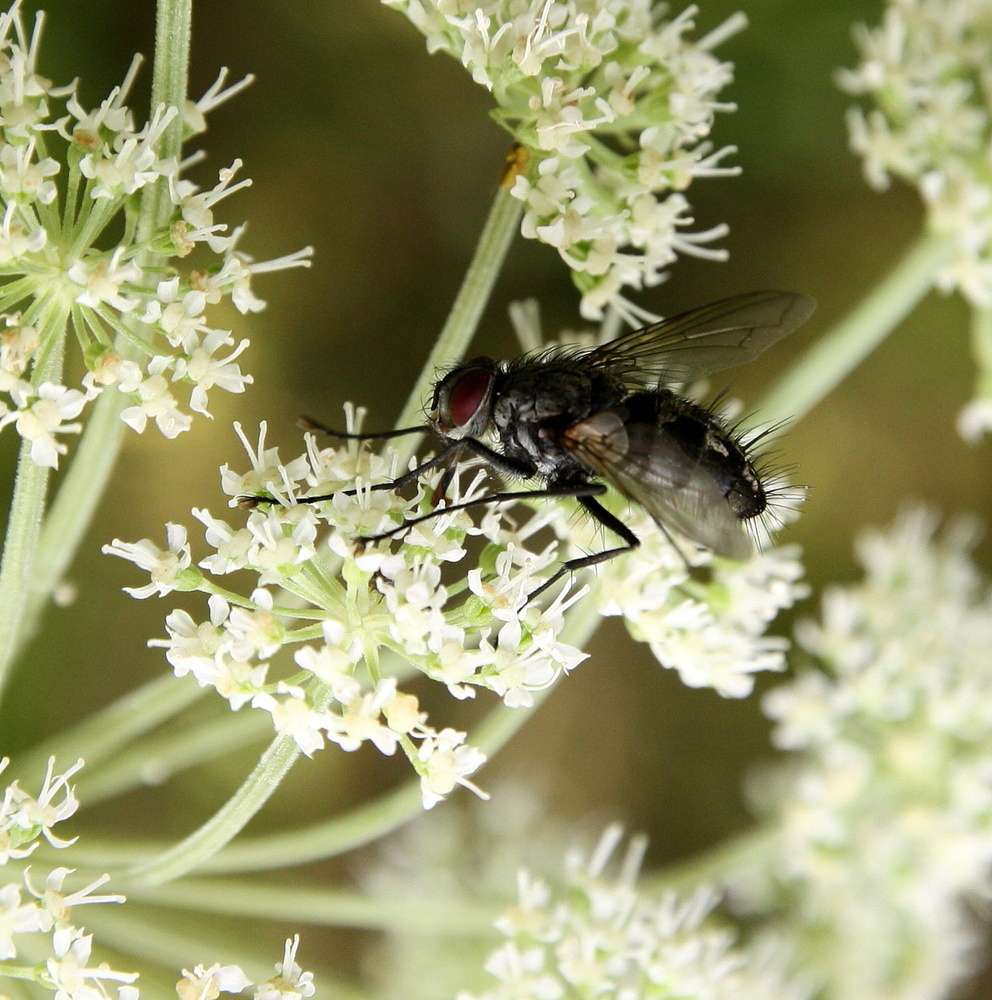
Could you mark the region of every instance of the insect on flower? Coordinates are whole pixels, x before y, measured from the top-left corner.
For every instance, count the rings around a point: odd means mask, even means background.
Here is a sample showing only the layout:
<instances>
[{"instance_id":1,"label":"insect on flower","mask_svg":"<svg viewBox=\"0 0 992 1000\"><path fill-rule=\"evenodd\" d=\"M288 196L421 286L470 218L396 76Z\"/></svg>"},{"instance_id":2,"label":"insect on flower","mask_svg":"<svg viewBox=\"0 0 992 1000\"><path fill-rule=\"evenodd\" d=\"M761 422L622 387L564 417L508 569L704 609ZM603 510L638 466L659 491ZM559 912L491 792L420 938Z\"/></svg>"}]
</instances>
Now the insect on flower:
<instances>
[{"instance_id":1,"label":"insect on flower","mask_svg":"<svg viewBox=\"0 0 992 1000\"><path fill-rule=\"evenodd\" d=\"M437 493L442 494L460 458L468 452L505 476L543 481L541 489L496 492L465 502L442 506L362 542L392 537L443 512L514 500L573 497L596 521L617 535L624 544L564 562L527 600L532 600L568 573L606 561L639 546L639 538L597 499L611 486L646 510L667 536L671 530L718 555L739 560L750 556L754 548L746 524L768 509L768 491L748 452L751 446L714 411L688 400L668 387L745 363L800 326L816 307L811 297L769 290L735 296L656 323L593 349L557 347L530 353L510 362L478 357L459 364L436 381L427 424L380 433L343 433L308 420L304 424L340 438L374 440L430 431L440 441L435 456L392 481L371 486L372 490L397 490L438 466L448 468ZM245 506L274 502L270 497L239 497ZM297 498L300 503L318 503L333 498L333 494Z\"/></svg>"}]
</instances>

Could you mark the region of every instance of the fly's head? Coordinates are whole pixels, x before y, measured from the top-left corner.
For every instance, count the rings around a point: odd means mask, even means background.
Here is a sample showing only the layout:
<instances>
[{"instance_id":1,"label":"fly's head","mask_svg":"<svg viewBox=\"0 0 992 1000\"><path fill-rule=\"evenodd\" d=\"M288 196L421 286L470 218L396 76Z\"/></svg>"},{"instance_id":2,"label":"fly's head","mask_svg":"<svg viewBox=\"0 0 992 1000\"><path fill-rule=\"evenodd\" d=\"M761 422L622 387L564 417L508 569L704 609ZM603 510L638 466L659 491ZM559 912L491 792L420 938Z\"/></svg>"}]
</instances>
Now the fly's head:
<instances>
[{"instance_id":1,"label":"fly's head","mask_svg":"<svg viewBox=\"0 0 992 1000\"><path fill-rule=\"evenodd\" d=\"M494 398L494 389L498 364L495 360L485 357L478 357L460 364L436 383L431 406L430 420L437 432L446 439L455 440L482 436L491 424Z\"/></svg>"}]
</instances>

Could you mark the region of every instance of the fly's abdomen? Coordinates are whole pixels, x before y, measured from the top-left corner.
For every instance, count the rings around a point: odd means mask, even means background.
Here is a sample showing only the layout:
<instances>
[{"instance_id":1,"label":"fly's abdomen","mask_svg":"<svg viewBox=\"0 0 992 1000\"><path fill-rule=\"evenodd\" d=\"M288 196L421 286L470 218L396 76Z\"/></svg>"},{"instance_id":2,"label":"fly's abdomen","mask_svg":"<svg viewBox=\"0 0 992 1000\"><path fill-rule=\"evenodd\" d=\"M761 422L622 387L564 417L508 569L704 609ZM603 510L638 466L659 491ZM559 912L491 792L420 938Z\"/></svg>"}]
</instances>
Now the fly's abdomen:
<instances>
[{"instance_id":1,"label":"fly's abdomen","mask_svg":"<svg viewBox=\"0 0 992 1000\"><path fill-rule=\"evenodd\" d=\"M734 516L741 521L760 515L767 508L767 499L763 485L741 442L725 428L712 412L666 390L633 394L626 402L632 424L653 421L653 431L667 440L666 449L681 452L686 472L693 469L692 476L708 478L724 497Z\"/></svg>"}]
</instances>

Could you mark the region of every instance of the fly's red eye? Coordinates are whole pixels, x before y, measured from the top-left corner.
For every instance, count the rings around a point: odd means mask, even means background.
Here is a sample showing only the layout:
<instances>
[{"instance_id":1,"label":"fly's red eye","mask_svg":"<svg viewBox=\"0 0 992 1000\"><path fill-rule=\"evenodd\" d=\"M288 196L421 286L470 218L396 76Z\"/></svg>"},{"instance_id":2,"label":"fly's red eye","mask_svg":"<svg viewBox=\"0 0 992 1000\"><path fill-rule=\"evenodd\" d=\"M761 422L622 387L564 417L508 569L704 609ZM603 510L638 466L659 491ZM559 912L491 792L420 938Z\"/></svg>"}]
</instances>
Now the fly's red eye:
<instances>
[{"instance_id":1,"label":"fly's red eye","mask_svg":"<svg viewBox=\"0 0 992 1000\"><path fill-rule=\"evenodd\" d=\"M477 412L487 392L491 379L491 372L481 369L468 370L452 387L448 399L448 414L454 427L462 427L469 423Z\"/></svg>"}]
</instances>

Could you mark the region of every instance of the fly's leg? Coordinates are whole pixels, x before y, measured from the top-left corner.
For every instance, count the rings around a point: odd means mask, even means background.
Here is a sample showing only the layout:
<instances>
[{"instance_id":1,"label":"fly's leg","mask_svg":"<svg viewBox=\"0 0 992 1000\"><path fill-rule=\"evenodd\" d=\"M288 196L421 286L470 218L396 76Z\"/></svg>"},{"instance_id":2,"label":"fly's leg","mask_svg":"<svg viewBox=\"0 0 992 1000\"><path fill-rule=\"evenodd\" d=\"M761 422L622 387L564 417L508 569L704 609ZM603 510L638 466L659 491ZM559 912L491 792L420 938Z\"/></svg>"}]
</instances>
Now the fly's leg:
<instances>
[{"instance_id":1,"label":"fly's leg","mask_svg":"<svg viewBox=\"0 0 992 1000\"><path fill-rule=\"evenodd\" d=\"M437 455L394 480L365 487L362 490L377 491L401 489L424 474L446 463L453 465L460 450L467 449L501 473L526 478L532 477L537 470L531 465L505 456L472 437L458 440L443 439L446 444ZM367 439L395 437L432 429L429 427L417 427L368 435L362 434L345 434L329 430L320 425L308 420L316 428L339 437L362 440ZM262 503L274 503L273 498L257 495L247 495L237 497L239 506L253 508ZM296 503L317 503L332 499L337 493L323 495L298 497ZM360 491L355 489L339 491L347 496L357 495ZM578 495L572 492L538 495L560 496ZM445 476L445 486L451 481ZM444 510L453 509L445 506Z\"/></svg>"},{"instance_id":2,"label":"fly's leg","mask_svg":"<svg viewBox=\"0 0 992 1000\"><path fill-rule=\"evenodd\" d=\"M355 488L339 491L331 494L301 497L296 498L297 503L311 504L330 500L340 492L349 497L365 491L379 491L400 489L429 471L448 461L462 447L463 442L457 441L450 443L429 460L393 480L364 487L360 490ZM241 507L253 508L262 503L275 503L274 498L258 495L247 495L236 498ZM387 432L386 436L398 436L397 432Z\"/></svg>"},{"instance_id":3,"label":"fly's leg","mask_svg":"<svg viewBox=\"0 0 992 1000\"><path fill-rule=\"evenodd\" d=\"M589 555L575 558L562 563L556 572L538 588L529 594L521 611L567 574L608 561L640 546L640 539L620 520L599 503L593 496L606 492L604 486L594 493L570 493L565 495L576 496L580 504L598 523L612 531L625 542L624 546L619 546Z\"/></svg>"},{"instance_id":4,"label":"fly's leg","mask_svg":"<svg viewBox=\"0 0 992 1000\"><path fill-rule=\"evenodd\" d=\"M538 490L500 492L435 509L425 514L404 520L402 524L386 532L371 536L361 537L357 540L363 543L372 542L394 537L414 526L447 513L492 504L527 499L575 497L582 503L590 497L604 493L607 488L601 484L587 483L575 485L561 485Z\"/></svg>"}]
</instances>

